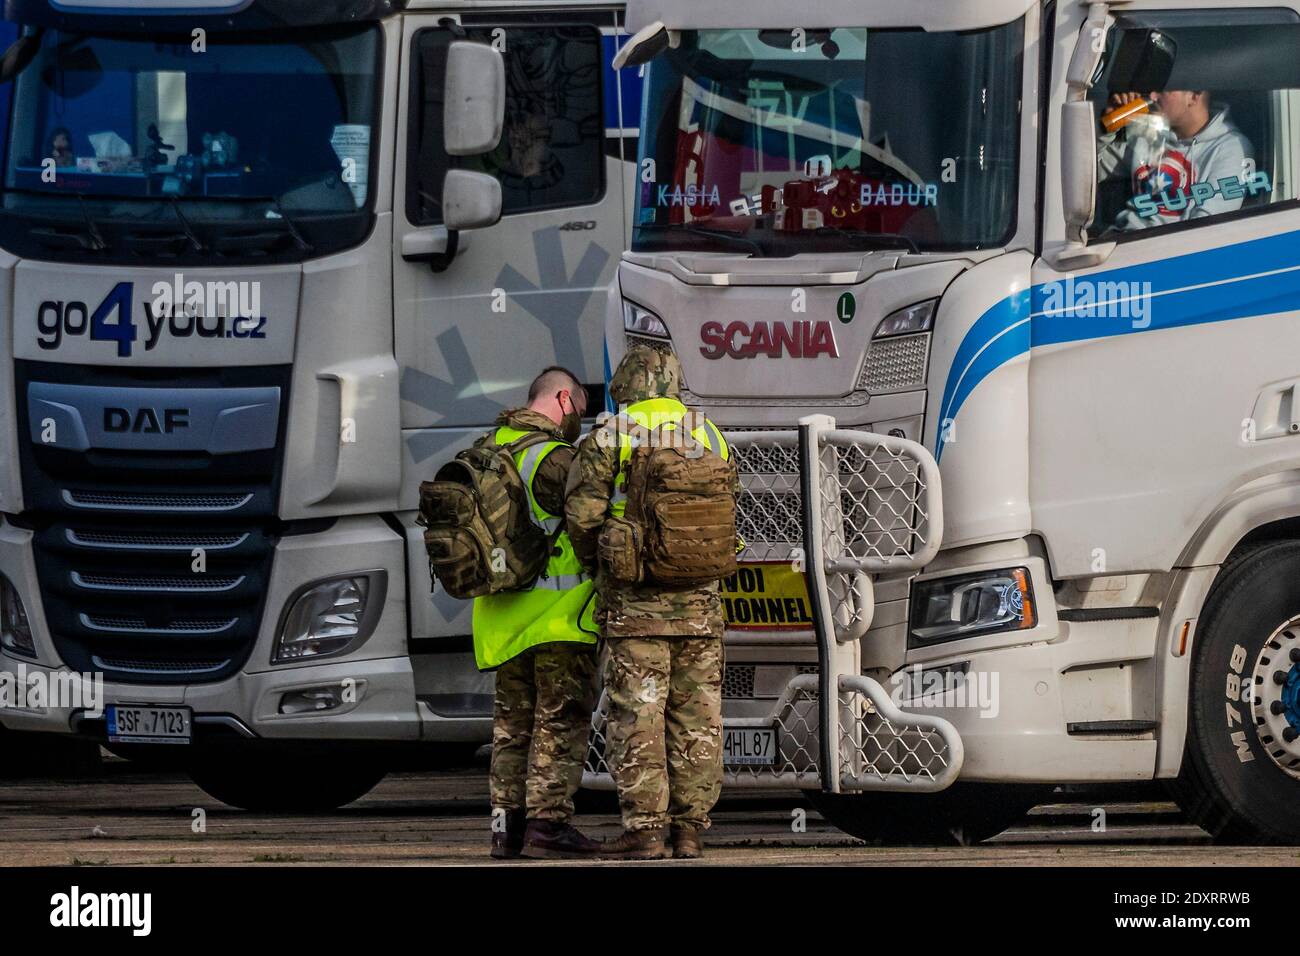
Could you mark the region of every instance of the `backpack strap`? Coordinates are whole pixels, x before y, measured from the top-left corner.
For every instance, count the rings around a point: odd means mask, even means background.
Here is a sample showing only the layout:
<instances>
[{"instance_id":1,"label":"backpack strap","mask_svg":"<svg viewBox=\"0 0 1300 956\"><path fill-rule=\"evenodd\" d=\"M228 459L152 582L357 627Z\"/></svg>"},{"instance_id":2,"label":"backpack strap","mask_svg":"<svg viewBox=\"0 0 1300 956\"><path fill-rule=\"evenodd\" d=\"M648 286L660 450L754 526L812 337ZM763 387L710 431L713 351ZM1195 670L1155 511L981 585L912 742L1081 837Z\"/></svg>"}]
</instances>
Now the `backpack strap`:
<instances>
[{"instance_id":1,"label":"backpack strap","mask_svg":"<svg viewBox=\"0 0 1300 956\"><path fill-rule=\"evenodd\" d=\"M563 439L557 438L541 430L534 430L500 447L509 451L512 455L535 445L550 441L556 441L563 442Z\"/></svg>"},{"instance_id":2,"label":"backpack strap","mask_svg":"<svg viewBox=\"0 0 1300 956\"><path fill-rule=\"evenodd\" d=\"M531 448L550 442L556 442L567 445L562 438L558 438L544 431L536 430L528 433L513 441L498 447L508 455L512 466L514 466L514 456ZM563 533L565 524L563 514L552 518L555 523L554 528L542 528L546 531L550 546L553 548L561 533ZM516 468L519 478L529 495L531 504L531 478ZM530 519L537 521L536 517L530 506ZM539 458L534 467L539 466L541 459Z\"/></svg>"}]
</instances>

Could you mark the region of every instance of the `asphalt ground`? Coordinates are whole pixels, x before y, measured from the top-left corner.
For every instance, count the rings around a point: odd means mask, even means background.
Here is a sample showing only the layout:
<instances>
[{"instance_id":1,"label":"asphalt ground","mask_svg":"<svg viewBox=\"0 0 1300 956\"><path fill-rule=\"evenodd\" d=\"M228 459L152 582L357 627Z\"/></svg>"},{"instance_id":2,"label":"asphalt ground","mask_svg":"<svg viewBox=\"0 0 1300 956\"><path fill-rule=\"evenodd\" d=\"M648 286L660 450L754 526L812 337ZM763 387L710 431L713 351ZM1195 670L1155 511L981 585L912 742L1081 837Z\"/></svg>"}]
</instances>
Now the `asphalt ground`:
<instances>
[{"instance_id":1,"label":"asphalt ground","mask_svg":"<svg viewBox=\"0 0 1300 956\"><path fill-rule=\"evenodd\" d=\"M135 764L111 758L94 776L0 780L0 866L200 865L557 865L527 861L496 862L488 859L489 813L485 770L480 764L455 770L393 773L363 799L330 814L268 815L231 809L205 794L181 773L141 771ZM1165 866L1260 866L1300 864L1300 847L1238 848L1213 845L1207 834L1184 821L1175 805L1162 799L1158 789L1132 789L1099 794L1058 792L1009 830L979 845L912 846L864 843L828 825L798 792L724 793L706 837L706 855L699 865L751 866L793 864L924 866L964 865ZM609 796L586 796L577 823L594 837L612 837L621 830ZM1105 810L1105 829L1097 830L1098 808ZM652 865L698 865L678 861ZM590 865L566 860L558 865Z\"/></svg>"}]
</instances>

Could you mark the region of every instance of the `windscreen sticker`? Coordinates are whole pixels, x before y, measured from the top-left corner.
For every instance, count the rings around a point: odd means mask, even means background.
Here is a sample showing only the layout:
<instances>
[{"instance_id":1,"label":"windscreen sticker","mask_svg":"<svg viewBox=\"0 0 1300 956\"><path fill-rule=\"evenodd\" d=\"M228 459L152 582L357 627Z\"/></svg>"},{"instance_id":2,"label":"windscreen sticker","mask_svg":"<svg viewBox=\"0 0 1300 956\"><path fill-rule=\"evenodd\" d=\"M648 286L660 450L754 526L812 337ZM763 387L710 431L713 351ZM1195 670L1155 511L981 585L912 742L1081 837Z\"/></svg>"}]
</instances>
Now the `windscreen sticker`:
<instances>
[{"instance_id":1,"label":"windscreen sticker","mask_svg":"<svg viewBox=\"0 0 1300 956\"><path fill-rule=\"evenodd\" d=\"M335 126L330 142L333 149L341 164L341 177L351 190L356 206L360 209L365 203L368 186L368 163L370 150L371 130L368 124L340 124Z\"/></svg>"}]
</instances>

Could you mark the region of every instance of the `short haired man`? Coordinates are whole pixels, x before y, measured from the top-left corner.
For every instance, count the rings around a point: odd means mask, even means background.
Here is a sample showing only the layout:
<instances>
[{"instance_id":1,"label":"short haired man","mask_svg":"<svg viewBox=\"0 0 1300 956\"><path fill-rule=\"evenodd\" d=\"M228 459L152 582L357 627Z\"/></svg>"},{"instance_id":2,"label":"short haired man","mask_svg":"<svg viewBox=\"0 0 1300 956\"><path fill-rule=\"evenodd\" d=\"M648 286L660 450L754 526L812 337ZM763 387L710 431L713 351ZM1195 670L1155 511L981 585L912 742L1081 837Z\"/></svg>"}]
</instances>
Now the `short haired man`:
<instances>
[{"instance_id":1,"label":"short haired man","mask_svg":"<svg viewBox=\"0 0 1300 956\"><path fill-rule=\"evenodd\" d=\"M554 365L542 371L529 387L527 407L501 412L491 434L501 446L541 431L547 438L514 454L534 518L555 540L545 571L530 591L494 593L474 600L473 635L478 667L496 672L490 788L493 817L492 854L493 858L590 856L601 846L572 827L573 798L581 780L593 710L596 633L592 619L593 588L563 529L564 489L587 404L586 391L570 371Z\"/></svg>"}]
</instances>

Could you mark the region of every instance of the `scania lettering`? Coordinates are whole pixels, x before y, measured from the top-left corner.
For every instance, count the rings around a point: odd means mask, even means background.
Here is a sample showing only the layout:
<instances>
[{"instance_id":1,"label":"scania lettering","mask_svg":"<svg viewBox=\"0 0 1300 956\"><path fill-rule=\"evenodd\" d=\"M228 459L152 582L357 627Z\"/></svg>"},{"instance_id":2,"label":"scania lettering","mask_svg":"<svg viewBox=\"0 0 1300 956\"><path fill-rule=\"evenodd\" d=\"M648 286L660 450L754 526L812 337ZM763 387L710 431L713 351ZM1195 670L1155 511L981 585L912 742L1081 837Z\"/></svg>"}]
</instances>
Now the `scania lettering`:
<instances>
[{"instance_id":1,"label":"scania lettering","mask_svg":"<svg viewBox=\"0 0 1300 956\"><path fill-rule=\"evenodd\" d=\"M468 605L433 593L416 514L419 484L509 407L522 404L528 382L547 364L565 364L601 395L606 294L627 239L640 79L609 68L623 33L621 3L439 0L246 0L205 4L12 0L4 12L20 35L0 78L0 107L7 111L0 182L0 307L10 319L0 355L0 673L102 675L103 707L0 707L5 729L89 737L135 759L181 759L208 792L236 806L305 809L336 806L362 795L407 748L433 744L472 750L490 739L493 677L474 668Z\"/></svg>"},{"instance_id":2,"label":"scania lettering","mask_svg":"<svg viewBox=\"0 0 1300 956\"><path fill-rule=\"evenodd\" d=\"M753 541L800 544L799 493L822 493L793 449L762 441L812 415L830 415L843 436L872 433L896 458L920 442L941 476L942 546L917 573L875 573L853 587L865 633L841 639L834 655L854 655L854 680L894 689L897 708L942 719L962 746L953 785L925 796L839 787L792 760L790 703L817 689L819 631L789 610L821 605L820 588L768 594L744 575L724 586L729 625L724 699L733 784L771 785L781 762L837 825L867 838L960 829L968 839L1005 827L1054 784L1169 780L1189 817L1223 840L1300 841L1300 242L1300 60L1300 6L1218 0L829 0L803 8L773 1L631 0L621 64L644 79L632 245L621 261L606 331L611 364L635 341L677 352L687 395L735 438L747 493L745 562L776 578ZM877 536L913 519L875 496L874 462L850 455L821 477L842 485L835 512L871 514ZM779 758L760 774L742 729L776 726ZM1135 92L1150 106L1111 133L1099 117ZM906 734L894 741L900 761L929 744ZM835 737L852 750L848 724Z\"/></svg>"},{"instance_id":3,"label":"scania lettering","mask_svg":"<svg viewBox=\"0 0 1300 956\"><path fill-rule=\"evenodd\" d=\"M808 322L778 323L734 321L726 325L718 322L706 322L700 328L700 338L706 344L699 350L705 358L716 359L728 356L735 358L746 358L761 354L770 357L815 358L822 354L838 358L833 330L829 322Z\"/></svg>"}]
</instances>

